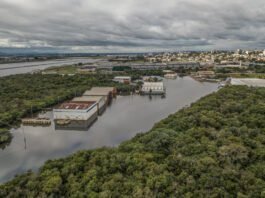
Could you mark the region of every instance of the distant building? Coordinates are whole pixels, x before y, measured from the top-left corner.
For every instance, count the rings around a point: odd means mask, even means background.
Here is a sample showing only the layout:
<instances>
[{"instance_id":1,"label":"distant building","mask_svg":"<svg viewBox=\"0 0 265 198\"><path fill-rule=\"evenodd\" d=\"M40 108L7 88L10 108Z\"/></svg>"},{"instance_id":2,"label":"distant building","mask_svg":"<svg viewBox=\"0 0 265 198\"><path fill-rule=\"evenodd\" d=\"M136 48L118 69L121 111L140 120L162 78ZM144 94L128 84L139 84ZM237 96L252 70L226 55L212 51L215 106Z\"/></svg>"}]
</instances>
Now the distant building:
<instances>
[{"instance_id":1,"label":"distant building","mask_svg":"<svg viewBox=\"0 0 265 198\"><path fill-rule=\"evenodd\" d=\"M215 68L219 69L224 68L245 68L248 66L243 66L241 60L239 64L226 64L222 65L224 64L219 65L215 65Z\"/></svg>"},{"instance_id":2,"label":"distant building","mask_svg":"<svg viewBox=\"0 0 265 198\"><path fill-rule=\"evenodd\" d=\"M163 82L144 82L144 84L142 86L141 93L144 94L148 94L155 95L164 94L165 92L165 90Z\"/></svg>"},{"instance_id":3,"label":"distant building","mask_svg":"<svg viewBox=\"0 0 265 198\"><path fill-rule=\"evenodd\" d=\"M174 71L170 70L163 70L163 73L167 74L168 73L174 73Z\"/></svg>"},{"instance_id":4,"label":"distant building","mask_svg":"<svg viewBox=\"0 0 265 198\"><path fill-rule=\"evenodd\" d=\"M46 70L48 71L42 71L41 74L44 75L52 75L59 74L55 71L50 71Z\"/></svg>"},{"instance_id":5,"label":"distant building","mask_svg":"<svg viewBox=\"0 0 265 198\"><path fill-rule=\"evenodd\" d=\"M158 61L157 60L155 57L148 57L147 59L150 63L154 63Z\"/></svg>"},{"instance_id":6,"label":"distant building","mask_svg":"<svg viewBox=\"0 0 265 198\"><path fill-rule=\"evenodd\" d=\"M228 84L233 85L245 85L251 87L265 87L265 79L251 78L230 78L228 79L227 80Z\"/></svg>"},{"instance_id":7,"label":"distant building","mask_svg":"<svg viewBox=\"0 0 265 198\"><path fill-rule=\"evenodd\" d=\"M77 72L82 73L95 73L96 71L96 67L94 66L83 66L77 70L79 71Z\"/></svg>"},{"instance_id":8,"label":"distant building","mask_svg":"<svg viewBox=\"0 0 265 198\"><path fill-rule=\"evenodd\" d=\"M203 78L211 78L215 77L215 72L213 71L200 71L196 72L196 77Z\"/></svg>"},{"instance_id":9,"label":"distant building","mask_svg":"<svg viewBox=\"0 0 265 198\"><path fill-rule=\"evenodd\" d=\"M235 52L235 54L239 55L242 54L243 50L241 49L237 49Z\"/></svg>"},{"instance_id":10,"label":"distant building","mask_svg":"<svg viewBox=\"0 0 265 198\"><path fill-rule=\"evenodd\" d=\"M131 82L131 77L129 76L117 76L112 80L115 82L127 84L130 84Z\"/></svg>"}]
</instances>

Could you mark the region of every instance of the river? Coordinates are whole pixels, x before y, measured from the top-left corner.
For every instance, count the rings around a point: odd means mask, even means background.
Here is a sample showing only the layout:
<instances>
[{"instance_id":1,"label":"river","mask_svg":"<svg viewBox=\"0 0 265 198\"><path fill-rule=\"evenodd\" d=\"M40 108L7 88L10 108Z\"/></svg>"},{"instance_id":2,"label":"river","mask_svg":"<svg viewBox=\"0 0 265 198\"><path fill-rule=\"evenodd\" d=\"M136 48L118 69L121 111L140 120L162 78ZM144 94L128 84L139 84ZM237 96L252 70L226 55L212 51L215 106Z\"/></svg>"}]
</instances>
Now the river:
<instances>
[{"instance_id":1,"label":"river","mask_svg":"<svg viewBox=\"0 0 265 198\"><path fill-rule=\"evenodd\" d=\"M131 96L120 96L112 102L112 105L108 107L104 113L87 131L55 130L54 124L48 127L40 127L22 126L18 129L13 129L12 131L14 138L10 145L4 150L0 150L0 183L10 179L16 174L24 172L30 169L36 170L47 160L66 156L82 149L91 149L106 146L116 146L122 142L133 137L138 133L150 130L155 123L204 96L217 90L217 84L204 82L204 83L198 82L189 77L185 77L174 80L164 80L167 92L166 97L156 96L151 97L135 95ZM47 115L52 116L52 112L48 112Z\"/></svg>"},{"instance_id":2,"label":"river","mask_svg":"<svg viewBox=\"0 0 265 198\"><path fill-rule=\"evenodd\" d=\"M0 64L0 77L5 76L17 74L27 73L32 72L36 70L42 70L51 67L69 65L81 63L94 63L100 61L99 59L85 58L66 58L64 59L60 59L44 61L24 62L20 63L16 63Z\"/></svg>"}]
</instances>

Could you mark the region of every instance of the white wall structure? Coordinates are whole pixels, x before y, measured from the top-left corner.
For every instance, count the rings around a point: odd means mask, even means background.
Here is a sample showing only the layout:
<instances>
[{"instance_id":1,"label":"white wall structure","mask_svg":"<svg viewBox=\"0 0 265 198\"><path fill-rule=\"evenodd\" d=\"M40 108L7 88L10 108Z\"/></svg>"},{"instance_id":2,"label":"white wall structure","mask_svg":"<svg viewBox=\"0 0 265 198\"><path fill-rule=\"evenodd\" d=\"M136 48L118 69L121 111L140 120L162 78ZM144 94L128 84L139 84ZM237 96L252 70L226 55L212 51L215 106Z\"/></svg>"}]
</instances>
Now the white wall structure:
<instances>
[{"instance_id":1,"label":"white wall structure","mask_svg":"<svg viewBox=\"0 0 265 198\"><path fill-rule=\"evenodd\" d=\"M143 86L142 84L142 88L141 90L142 94L161 94L165 93L165 90L163 82L144 82Z\"/></svg>"},{"instance_id":2,"label":"white wall structure","mask_svg":"<svg viewBox=\"0 0 265 198\"><path fill-rule=\"evenodd\" d=\"M265 79L251 78L231 78L228 80L231 85L245 85L251 87L265 87Z\"/></svg>"}]
</instances>

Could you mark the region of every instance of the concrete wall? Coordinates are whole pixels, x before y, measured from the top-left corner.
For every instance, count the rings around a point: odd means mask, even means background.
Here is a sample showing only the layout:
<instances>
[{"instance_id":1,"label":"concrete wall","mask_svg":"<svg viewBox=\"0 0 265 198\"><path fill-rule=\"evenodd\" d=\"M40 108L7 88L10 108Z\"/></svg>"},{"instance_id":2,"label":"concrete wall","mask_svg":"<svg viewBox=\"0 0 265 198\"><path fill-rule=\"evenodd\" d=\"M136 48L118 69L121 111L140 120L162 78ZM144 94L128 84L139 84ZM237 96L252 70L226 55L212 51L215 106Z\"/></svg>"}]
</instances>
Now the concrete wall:
<instances>
[{"instance_id":1,"label":"concrete wall","mask_svg":"<svg viewBox=\"0 0 265 198\"><path fill-rule=\"evenodd\" d=\"M59 129L74 130L78 130L87 131L88 128L96 121L98 116L97 112L95 113L87 120L72 120L68 123L63 125L57 124L55 121L55 128L61 130Z\"/></svg>"}]
</instances>

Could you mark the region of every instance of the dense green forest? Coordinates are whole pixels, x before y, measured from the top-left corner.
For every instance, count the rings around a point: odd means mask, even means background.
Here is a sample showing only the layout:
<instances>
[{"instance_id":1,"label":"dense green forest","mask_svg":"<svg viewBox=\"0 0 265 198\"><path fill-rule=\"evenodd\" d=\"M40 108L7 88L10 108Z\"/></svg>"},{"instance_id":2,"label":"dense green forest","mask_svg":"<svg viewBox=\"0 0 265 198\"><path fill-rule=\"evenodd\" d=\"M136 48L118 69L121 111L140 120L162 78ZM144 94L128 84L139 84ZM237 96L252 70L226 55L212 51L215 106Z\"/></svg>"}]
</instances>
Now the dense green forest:
<instances>
[{"instance_id":1,"label":"dense green forest","mask_svg":"<svg viewBox=\"0 0 265 198\"><path fill-rule=\"evenodd\" d=\"M156 124L149 132L140 134L116 148L103 148L95 150L81 151L66 158L47 161L38 173L29 172L23 175L18 176L11 181L0 186L0 197L138 197L238 197L265 197L265 88L250 88L242 86L230 86L222 89L201 99L187 108L181 110Z\"/></svg>"},{"instance_id":2,"label":"dense green forest","mask_svg":"<svg viewBox=\"0 0 265 198\"><path fill-rule=\"evenodd\" d=\"M128 85L119 84L112 82L113 76L100 74L92 75L80 75L70 76L66 75L64 76L60 75L22 74L0 78L0 148L4 148L11 141L11 135L8 130L12 126L18 123L22 117L40 110L43 108L51 106L68 99L72 98L76 95L82 94L85 90L89 89L93 86L116 86L119 92L127 92L134 88Z\"/></svg>"}]
</instances>

